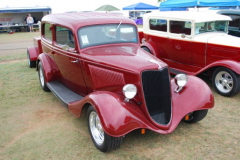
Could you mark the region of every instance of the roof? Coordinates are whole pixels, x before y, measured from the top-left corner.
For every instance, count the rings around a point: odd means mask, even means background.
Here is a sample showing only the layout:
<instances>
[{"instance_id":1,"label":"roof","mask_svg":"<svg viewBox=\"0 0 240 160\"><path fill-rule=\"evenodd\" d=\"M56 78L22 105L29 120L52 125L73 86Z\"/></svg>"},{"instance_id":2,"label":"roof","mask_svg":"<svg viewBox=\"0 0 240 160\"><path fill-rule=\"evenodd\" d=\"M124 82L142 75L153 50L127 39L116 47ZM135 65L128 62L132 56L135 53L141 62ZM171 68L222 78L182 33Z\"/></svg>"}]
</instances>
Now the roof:
<instances>
[{"instance_id":1,"label":"roof","mask_svg":"<svg viewBox=\"0 0 240 160\"><path fill-rule=\"evenodd\" d=\"M222 21L220 20L227 21L231 21L231 18L227 16L222 15L214 13L206 12L199 12L181 11L165 11L163 12L148 13L143 16L145 17L158 17L169 19L181 20L190 21L200 22L215 21L217 20Z\"/></svg>"},{"instance_id":2,"label":"roof","mask_svg":"<svg viewBox=\"0 0 240 160\"><path fill-rule=\"evenodd\" d=\"M49 7L32 7L26 8L20 7L22 8L18 7L20 8L0 8L0 13L25 13L29 12L27 13L32 12L51 12L51 8Z\"/></svg>"},{"instance_id":3,"label":"roof","mask_svg":"<svg viewBox=\"0 0 240 160\"><path fill-rule=\"evenodd\" d=\"M76 13L69 13L51 14L47 15L42 18L42 22L46 21L51 23L69 27L69 28L76 29L82 26L97 24L117 23L127 23L134 24L136 23L132 20L119 14L113 13L108 13L90 12L80 12Z\"/></svg>"}]
</instances>

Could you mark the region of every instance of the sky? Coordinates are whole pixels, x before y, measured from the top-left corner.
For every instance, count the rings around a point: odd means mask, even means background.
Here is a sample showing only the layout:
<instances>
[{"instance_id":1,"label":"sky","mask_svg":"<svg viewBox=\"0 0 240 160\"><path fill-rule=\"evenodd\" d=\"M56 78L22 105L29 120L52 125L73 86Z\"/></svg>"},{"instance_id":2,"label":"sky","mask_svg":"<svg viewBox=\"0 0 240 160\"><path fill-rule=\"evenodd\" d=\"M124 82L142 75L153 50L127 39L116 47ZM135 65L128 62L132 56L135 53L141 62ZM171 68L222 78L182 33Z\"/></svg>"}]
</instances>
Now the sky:
<instances>
[{"instance_id":1,"label":"sky","mask_svg":"<svg viewBox=\"0 0 240 160\"><path fill-rule=\"evenodd\" d=\"M29 7L44 6L48 6L52 8L52 13L60 13L72 11L78 11L76 12L83 11L93 11L99 7L106 4L112 5L122 10L122 8L133 4L141 2L156 6L158 6L158 0L63 0L14 0L0 0L0 8L13 7Z\"/></svg>"}]
</instances>

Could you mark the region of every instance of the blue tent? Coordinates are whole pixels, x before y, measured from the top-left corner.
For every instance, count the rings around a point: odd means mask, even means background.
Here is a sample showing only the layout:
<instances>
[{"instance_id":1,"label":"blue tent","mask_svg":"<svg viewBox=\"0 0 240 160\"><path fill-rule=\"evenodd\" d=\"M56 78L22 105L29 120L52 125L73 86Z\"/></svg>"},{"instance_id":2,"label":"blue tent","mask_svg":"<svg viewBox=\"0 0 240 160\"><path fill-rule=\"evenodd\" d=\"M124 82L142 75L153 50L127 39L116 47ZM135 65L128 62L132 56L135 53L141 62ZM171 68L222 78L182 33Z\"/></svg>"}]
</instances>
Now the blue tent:
<instances>
[{"instance_id":1,"label":"blue tent","mask_svg":"<svg viewBox=\"0 0 240 160\"><path fill-rule=\"evenodd\" d=\"M151 5L143 3L136 3L138 4L134 4L123 8L123 10L157 10L160 8L152 5Z\"/></svg>"},{"instance_id":2,"label":"blue tent","mask_svg":"<svg viewBox=\"0 0 240 160\"><path fill-rule=\"evenodd\" d=\"M179 7L212 7L229 6L238 6L240 3L238 0L167 0L167 1L160 3L160 8L164 8Z\"/></svg>"},{"instance_id":3,"label":"blue tent","mask_svg":"<svg viewBox=\"0 0 240 160\"><path fill-rule=\"evenodd\" d=\"M160 11L188 11L188 8L186 7L177 7L167 8L163 7L162 9L160 6Z\"/></svg>"}]
</instances>

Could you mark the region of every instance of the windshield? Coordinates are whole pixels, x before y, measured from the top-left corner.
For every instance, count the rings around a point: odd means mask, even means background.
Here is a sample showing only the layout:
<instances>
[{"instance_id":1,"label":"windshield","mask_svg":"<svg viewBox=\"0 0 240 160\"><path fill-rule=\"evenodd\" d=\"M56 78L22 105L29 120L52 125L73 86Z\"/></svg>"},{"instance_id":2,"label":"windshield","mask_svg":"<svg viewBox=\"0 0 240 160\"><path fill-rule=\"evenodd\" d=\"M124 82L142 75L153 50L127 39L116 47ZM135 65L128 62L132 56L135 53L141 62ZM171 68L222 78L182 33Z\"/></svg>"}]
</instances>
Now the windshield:
<instances>
[{"instance_id":1,"label":"windshield","mask_svg":"<svg viewBox=\"0 0 240 160\"><path fill-rule=\"evenodd\" d=\"M197 34L195 35L204 33L209 32L214 32L219 31L226 32L227 34L228 21L213 21L209 22L205 22L197 23L195 25L195 34Z\"/></svg>"},{"instance_id":2,"label":"windshield","mask_svg":"<svg viewBox=\"0 0 240 160\"><path fill-rule=\"evenodd\" d=\"M118 24L107 24L101 25L87 26L82 28L78 31L78 35L81 48L85 48L87 47L101 45L105 44L122 43L138 43L138 38L136 28L134 25L124 24L121 23L121 22Z\"/></svg>"}]
</instances>

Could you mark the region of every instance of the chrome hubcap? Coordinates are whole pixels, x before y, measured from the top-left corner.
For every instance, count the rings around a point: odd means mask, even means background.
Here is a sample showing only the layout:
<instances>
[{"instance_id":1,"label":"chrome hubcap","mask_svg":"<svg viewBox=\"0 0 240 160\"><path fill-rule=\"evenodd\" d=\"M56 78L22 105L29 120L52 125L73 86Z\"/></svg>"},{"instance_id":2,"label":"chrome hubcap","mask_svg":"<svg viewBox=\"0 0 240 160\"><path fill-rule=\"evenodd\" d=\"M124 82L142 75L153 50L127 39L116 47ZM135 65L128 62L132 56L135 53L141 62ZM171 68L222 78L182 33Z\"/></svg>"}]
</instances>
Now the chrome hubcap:
<instances>
[{"instance_id":1,"label":"chrome hubcap","mask_svg":"<svg viewBox=\"0 0 240 160\"><path fill-rule=\"evenodd\" d=\"M219 91L224 92L222 93L227 93L231 91L233 88L234 84L232 76L227 72L226 71L223 71L219 72L216 76L215 80L215 84Z\"/></svg>"},{"instance_id":2,"label":"chrome hubcap","mask_svg":"<svg viewBox=\"0 0 240 160\"><path fill-rule=\"evenodd\" d=\"M94 140L98 145L102 145L104 141L104 132L98 116L96 112L91 112L90 116L89 117L89 124L91 133Z\"/></svg>"},{"instance_id":3,"label":"chrome hubcap","mask_svg":"<svg viewBox=\"0 0 240 160\"><path fill-rule=\"evenodd\" d=\"M41 85L44 86L44 77L42 69L43 68L39 68L39 76Z\"/></svg>"}]
</instances>

